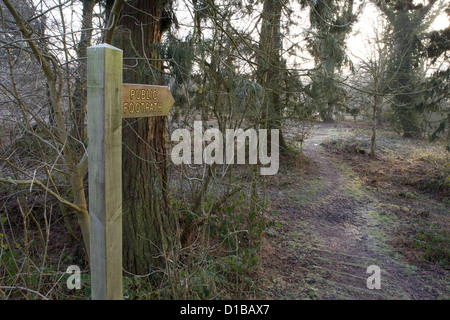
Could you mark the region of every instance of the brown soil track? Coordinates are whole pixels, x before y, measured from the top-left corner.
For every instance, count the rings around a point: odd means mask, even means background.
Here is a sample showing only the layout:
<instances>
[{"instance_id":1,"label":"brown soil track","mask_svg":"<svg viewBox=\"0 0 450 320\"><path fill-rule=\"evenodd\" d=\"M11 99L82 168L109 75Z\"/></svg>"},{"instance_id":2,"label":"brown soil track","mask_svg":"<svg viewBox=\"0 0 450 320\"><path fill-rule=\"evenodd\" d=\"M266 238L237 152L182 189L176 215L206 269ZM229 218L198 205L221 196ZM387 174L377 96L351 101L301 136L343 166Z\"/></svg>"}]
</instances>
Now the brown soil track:
<instances>
[{"instance_id":1,"label":"brown soil track","mask_svg":"<svg viewBox=\"0 0 450 320\"><path fill-rule=\"evenodd\" d=\"M358 177L331 155L324 152L320 144L326 138L330 127L323 125L315 128L311 138L304 145L304 154L315 163L315 171L308 175L300 174L288 169L281 173L279 178L268 181L268 193L271 200L271 210L275 210L279 213L278 220L282 223L281 227L268 233L262 251L261 277L263 281L261 297L269 299L448 299L448 273L435 266L412 266L389 243L390 220L382 216L372 214L380 203L376 195L361 185ZM369 265L378 265L381 269L381 290L369 290L366 284L369 276L366 272Z\"/></svg>"}]
</instances>

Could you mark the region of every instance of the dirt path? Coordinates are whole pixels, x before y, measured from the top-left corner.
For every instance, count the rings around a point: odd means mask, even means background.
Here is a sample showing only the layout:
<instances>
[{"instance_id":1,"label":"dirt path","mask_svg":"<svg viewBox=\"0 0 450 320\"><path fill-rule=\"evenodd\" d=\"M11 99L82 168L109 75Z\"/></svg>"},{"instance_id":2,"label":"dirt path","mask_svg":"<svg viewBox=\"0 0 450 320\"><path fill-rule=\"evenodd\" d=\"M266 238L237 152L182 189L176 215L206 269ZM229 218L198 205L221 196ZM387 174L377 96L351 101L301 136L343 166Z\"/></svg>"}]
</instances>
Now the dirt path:
<instances>
[{"instance_id":1,"label":"dirt path","mask_svg":"<svg viewBox=\"0 0 450 320\"><path fill-rule=\"evenodd\" d=\"M271 199L271 209L278 212L278 219L282 224L282 228L270 231L262 251L262 276L264 280L262 297L272 299L435 299L448 297L445 287L446 275L434 269L424 269L410 265L389 244L389 233L394 222L393 217L389 213L389 203L382 202L373 191L361 184L360 180L352 170L343 163L324 152L320 144L328 136L330 127L323 126L315 129L312 136L304 145L304 154L314 162L315 170L307 176L288 171L280 172L280 179L269 182L268 193ZM370 264L381 268L381 290L371 290L367 288L367 268Z\"/></svg>"}]
</instances>

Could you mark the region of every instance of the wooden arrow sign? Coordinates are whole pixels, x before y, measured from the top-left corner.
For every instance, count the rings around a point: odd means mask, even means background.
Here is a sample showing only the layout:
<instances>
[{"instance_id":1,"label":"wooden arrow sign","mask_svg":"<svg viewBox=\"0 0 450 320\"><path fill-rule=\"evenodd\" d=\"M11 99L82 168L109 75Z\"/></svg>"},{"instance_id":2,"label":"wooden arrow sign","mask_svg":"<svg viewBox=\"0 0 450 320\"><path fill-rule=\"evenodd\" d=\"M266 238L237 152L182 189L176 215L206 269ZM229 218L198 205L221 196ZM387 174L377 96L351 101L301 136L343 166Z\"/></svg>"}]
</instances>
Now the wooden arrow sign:
<instances>
[{"instance_id":1,"label":"wooden arrow sign","mask_svg":"<svg viewBox=\"0 0 450 320\"><path fill-rule=\"evenodd\" d=\"M167 116L174 103L174 99L168 87L166 86L145 85L135 84L123 84L122 89L122 118L131 118L161 116Z\"/></svg>"}]
</instances>

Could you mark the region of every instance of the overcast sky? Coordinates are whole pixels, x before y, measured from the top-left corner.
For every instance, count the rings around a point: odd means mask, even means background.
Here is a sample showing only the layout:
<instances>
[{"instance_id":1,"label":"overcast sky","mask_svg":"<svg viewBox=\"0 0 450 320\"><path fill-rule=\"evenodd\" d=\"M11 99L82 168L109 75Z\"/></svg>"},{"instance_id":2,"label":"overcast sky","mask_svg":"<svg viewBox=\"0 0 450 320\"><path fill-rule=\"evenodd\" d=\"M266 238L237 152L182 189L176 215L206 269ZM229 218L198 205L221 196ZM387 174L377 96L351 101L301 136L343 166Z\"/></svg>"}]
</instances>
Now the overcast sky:
<instances>
[{"instance_id":1,"label":"overcast sky","mask_svg":"<svg viewBox=\"0 0 450 320\"><path fill-rule=\"evenodd\" d=\"M357 23L354 27L352 35L348 38L348 45L349 51L353 54L357 56L364 57L367 53L367 40L373 37L375 28L379 28L381 19L379 10L371 2L367 2L365 6L364 10ZM435 20L431 26L429 30L439 30L444 29L449 26L449 21L448 17L445 13L441 13ZM423 3L426 1L414 1Z\"/></svg>"}]
</instances>

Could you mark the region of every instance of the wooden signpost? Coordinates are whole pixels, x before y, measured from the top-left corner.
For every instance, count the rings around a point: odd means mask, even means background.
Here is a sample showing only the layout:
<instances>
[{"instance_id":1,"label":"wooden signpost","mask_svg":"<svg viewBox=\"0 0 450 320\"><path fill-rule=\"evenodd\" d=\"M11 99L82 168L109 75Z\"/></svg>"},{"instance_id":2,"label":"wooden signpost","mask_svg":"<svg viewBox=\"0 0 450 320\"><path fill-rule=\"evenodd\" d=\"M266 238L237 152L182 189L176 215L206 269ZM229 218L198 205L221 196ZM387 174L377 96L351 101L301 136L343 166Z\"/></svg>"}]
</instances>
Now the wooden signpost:
<instances>
[{"instance_id":1,"label":"wooden signpost","mask_svg":"<svg viewBox=\"0 0 450 320\"><path fill-rule=\"evenodd\" d=\"M166 116L174 102L173 98L168 87L122 83L122 66L123 55L122 50L106 44L88 47L88 102L89 176L90 247L91 285L92 299L101 300L123 300L122 269L122 118L130 118L160 116Z\"/></svg>"}]
</instances>

